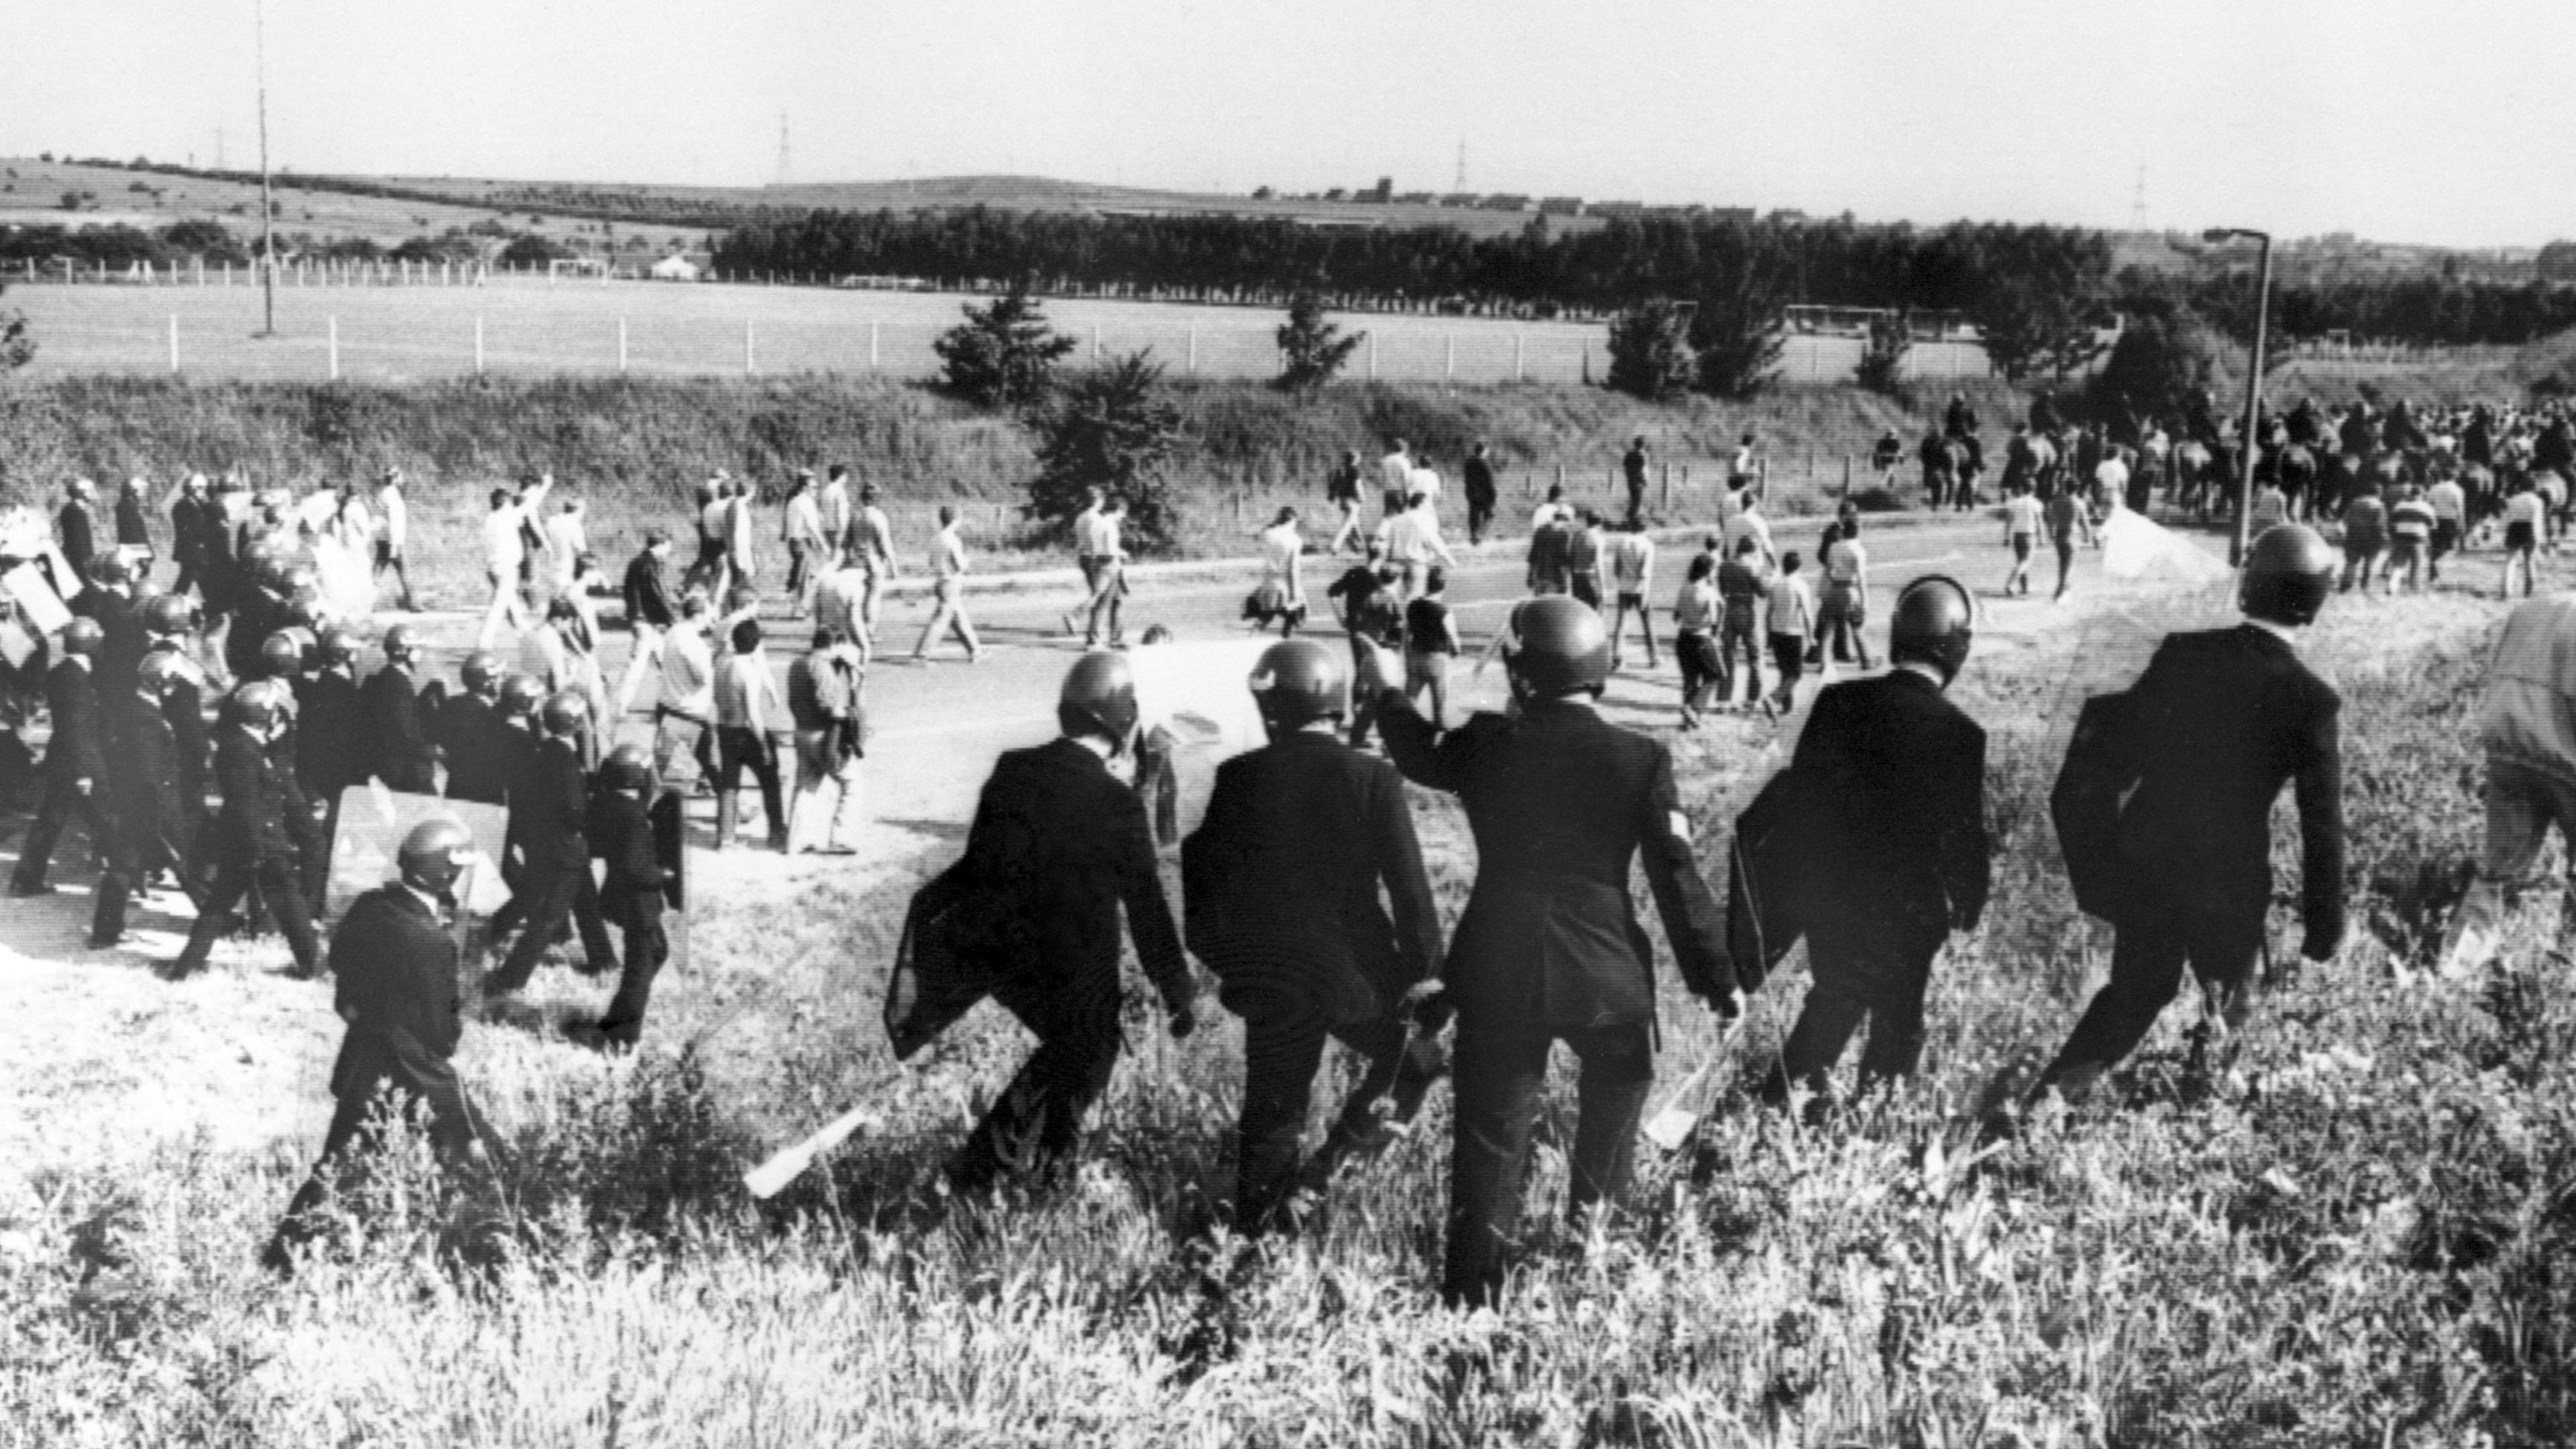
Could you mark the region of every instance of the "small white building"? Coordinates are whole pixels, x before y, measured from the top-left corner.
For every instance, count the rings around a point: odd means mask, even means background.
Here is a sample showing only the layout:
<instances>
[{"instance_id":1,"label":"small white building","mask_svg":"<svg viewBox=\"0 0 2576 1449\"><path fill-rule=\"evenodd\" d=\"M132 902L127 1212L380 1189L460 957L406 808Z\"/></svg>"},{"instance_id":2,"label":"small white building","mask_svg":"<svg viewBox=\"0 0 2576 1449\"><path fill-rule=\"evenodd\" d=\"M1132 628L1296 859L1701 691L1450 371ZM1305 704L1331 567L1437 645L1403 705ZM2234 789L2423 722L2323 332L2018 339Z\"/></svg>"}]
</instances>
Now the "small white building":
<instances>
[{"instance_id":1,"label":"small white building","mask_svg":"<svg viewBox=\"0 0 2576 1449\"><path fill-rule=\"evenodd\" d=\"M650 276L656 280L691 282L699 280L701 275L701 267L683 255L675 253L653 264L649 269Z\"/></svg>"}]
</instances>

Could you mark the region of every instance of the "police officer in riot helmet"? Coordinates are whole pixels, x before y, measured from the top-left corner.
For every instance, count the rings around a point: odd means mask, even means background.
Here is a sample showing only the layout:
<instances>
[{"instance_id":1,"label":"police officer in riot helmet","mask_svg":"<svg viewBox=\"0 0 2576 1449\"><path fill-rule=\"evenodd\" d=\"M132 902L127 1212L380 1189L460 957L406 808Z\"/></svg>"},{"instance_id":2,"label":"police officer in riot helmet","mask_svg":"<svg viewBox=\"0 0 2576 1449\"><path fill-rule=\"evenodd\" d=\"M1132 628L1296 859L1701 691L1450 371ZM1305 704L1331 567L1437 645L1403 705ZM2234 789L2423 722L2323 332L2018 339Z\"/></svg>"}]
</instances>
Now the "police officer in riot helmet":
<instances>
[{"instance_id":1,"label":"police officer in riot helmet","mask_svg":"<svg viewBox=\"0 0 2576 1449\"><path fill-rule=\"evenodd\" d=\"M2238 600L2245 621L2236 627L2167 636L2125 699L2102 751L2132 786L2119 810L2114 838L2124 889L2110 909L2116 933L2110 976L2041 1080L2041 1087L2078 1100L2138 1044L2178 992L2186 965L2199 982L2208 1018L2194 1032L2193 1063L2206 1071L2211 1036L2232 1039L2251 1014L2273 892L2269 818L2282 786L2294 785L2302 844L2302 957L2325 962L2339 950L2345 927L2338 693L2299 658L2299 631L2313 622L2334 585L2335 551L2312 528L2283 523L2254 540L2242 568Z\"/></svg>"},{"instance_id":2,"label":"police officer in riot helmet","mask_svg":"<svg viewBox=\"0 0 2576 1449\"><path fill-rule=\"evenodd\" d=\"M948 1169L953 1188L968 1195L989 1190L1008 1169L1060 1167L1076 1148L1083 1119L1106 1088L1121 1046L1120 920L1122 911L1145 972L1161 995L1176 1038L1193 1030L1195 986L1161 885L1150 826L1140 797L1109 770L1109 761L1131 749L1139 718L1132 674L1123 655L1095 651L1079 659L1064 679L1057 708L1061 737L1045 745L1003 753L982 791L958 873L985 905L995 946L993 997L1036 1035L1039 1046L973 1129Z\"/></svg>"},{"instance_id":3,"label":"police officer in riot helmet","mask_svg":"<svg viewBox=\"0 0 2576 1449\"><path fill-rule=\"evenodd\" d=\"M1984 821L1985 732L1944 694L1968 659L1975 624L1971 595L1952 578L1930 575L1902 590L1890 619L1890 670L1884 675L1830 686L1818 696L1789 770L1818 788L1801 798L1806 849L1779 867L1799 878L1766 883L1812 905L1803 920L1813 984L1764 1087L1767 1100L1785 1102L1792 1085L1829 1096L1831 1069L1865 1021L1869 1037L1859 1066L1863 1085L1908 1077L1916 1070L1925 1040L1924 1003L1934 958L1952 930L1975 928L1987 899L1991 866Z\"/></svg>"},{"instance_id":4,"label":"police officer in riot helmet","mask_svg":"<svg viewBox=\"0 0 2576 1449\"><path fill-rule=\"evenodd\" d=\"M1318 641L1299 639L1276 644L1262 654L1250 682L1270 743L1219 765L1204 822L1183 846L1185 921L1188 946L1220 978L1220 1000L1244 1019L1246 1076L1240 1125L1236 1222L1255 1234L1281 1221L1295 1185L1312 1087L1328 1039L1339 1040L1365 1064L1308 1176L1320 1183L1340 1160L1381 1146L1407 1123L1447 1064L1427 1031L1408 1044L1405 998L1440 971L1441 932L1399 774L1388 763L1343 744L1337 730L1349 709L1347 665ZM1391 1090L1393 1123L1378 1120ZM1382 885L1394 915L1379 903Z\"/></svg>"},{"instance_id":5,"label":"police officer in riot helmet","mask_svg":"<svg viewBox=\"0 0 2576 1449\"><path fill-rule=\"evenodd\" d=\"M181 978L203 968L234 907L255 887L289 942L299 973L310 975L320 960L301 882L296 878L297 855L288 820L290 782L287 771L274 756L273 745L285 726L290 701L286 685L272 680L257 680L239 686L227 700L216 736L216 770L223 803L216 830L213 878L184 948L170 970Z\"/></svg>"},{"instance_id":6,"label":"police officer in riot helmet","mask_svg":"<svg viewBox=\"0 0 2576 1449\"><path fill-rule=\"evenodd\" d=\"M107 758L103 697L97 670L105 633L94 619L75 617L60 631L59 657L47 672L44 686L53 730L42 766L44 782L38 812L23 841L9 893L20 898L51 892L46 879L52 853L64 824L77 817L94 846L110 838L105 805Z\"/></svg>"},{"instance_id":7,"label":"police officer in riot helmet","mask_svg":"<svg viewBox=\"0 0 2576 1449\"><path fill-rule=\"evenodd\" d=\"M569 918L582 942L585 973L595 975L617 969L619 963L605 926L588 843L589 785L579 742L588 714L586 697L566 690L548 698L537 714L542 736L520 779L525 788L513 792L510 809L525 856L513 897L525 926L500 967L485 981L485 992L498 995L517 990L530 979L543 953Z\"/></svg>"},{"instance_id":8,"label":"police officer in riot helmet","mask_svg":"<svg viewBox=\"0 0 2576 1449\"><path fill-rule=\"evenodd\" d=\"M1603 721L1594 706L1608 680L1609 639L1598 614L1577 599L1547 595L1516 606L1501 641L1518 717L1481 713L1446 733L1423 719L1396 689L1381 695L1387 751L1408 780L1459 796L1477 844L1478 878L1448 950L1442 978L1457 1014L1455 1147L1443 1293L1451 1302L1489 1303L1499 1291L1521 1209L1522 1177L1552 1045L1564 1040L1582 1061L1580 1126L1570 1155L1572 1209L1614 1202L1628 1184L1641 1111L1651 1084L1655 1005L1650 953L1628 896L1630 865L1640 856L1685 985L1727 1019L1741 1012L1742 993L1724 947L1720 911L1696 865L1690 820L1681 812L1669 753L1662 742Z\"/></svg>"}]
</instances>

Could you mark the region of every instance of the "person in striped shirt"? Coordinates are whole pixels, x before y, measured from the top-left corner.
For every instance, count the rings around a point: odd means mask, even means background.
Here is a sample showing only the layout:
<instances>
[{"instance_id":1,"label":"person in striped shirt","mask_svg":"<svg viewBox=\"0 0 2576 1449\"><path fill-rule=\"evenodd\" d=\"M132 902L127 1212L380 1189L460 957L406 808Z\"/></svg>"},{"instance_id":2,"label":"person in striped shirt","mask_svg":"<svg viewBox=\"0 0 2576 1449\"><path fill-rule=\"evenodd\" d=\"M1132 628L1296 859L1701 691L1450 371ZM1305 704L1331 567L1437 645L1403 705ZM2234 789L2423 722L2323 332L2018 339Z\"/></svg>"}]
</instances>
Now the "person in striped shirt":
<instances>
[{"instance_id":1,"label":"person in striped shirt","mask_svg":"<svg viewBox=\"0 0 2576 1449\"><path fill-rule=\"evenodd\" d=\"M2421 485L2410 481L2404 488L2399 502L2391 511L2391 530L2393 549L2387 571L2388 590L2393 594L2399 588L2401 575L2405 589L2420 592L2424 586L2423 574L2428 561L2431 537L2437 520L2434 511L2424 498Z\"/></svg>"}]
</instances>

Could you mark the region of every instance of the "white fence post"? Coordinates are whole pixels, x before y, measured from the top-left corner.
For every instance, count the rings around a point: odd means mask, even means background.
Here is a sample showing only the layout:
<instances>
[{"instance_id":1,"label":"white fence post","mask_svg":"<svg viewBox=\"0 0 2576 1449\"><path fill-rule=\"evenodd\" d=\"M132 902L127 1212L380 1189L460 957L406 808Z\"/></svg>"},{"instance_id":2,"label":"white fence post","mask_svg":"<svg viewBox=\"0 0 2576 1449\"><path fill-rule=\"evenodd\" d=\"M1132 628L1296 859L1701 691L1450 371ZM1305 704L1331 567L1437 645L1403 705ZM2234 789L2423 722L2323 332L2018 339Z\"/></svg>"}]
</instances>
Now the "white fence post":
<instances>
[{"instance_id":1,"label":"white fence post","mask_svg":"<svg viewBox=\"0 0 2576 1449\"><path fill-rule=\"evenodd\" d=\"M622 374L628 370L628 320L622 317L618 320L618 330L617 361L618 371Z\"/></svg>"},{"instance_id":2,"label":"white fence post","mask_svg":"<svg viewBox=\"0 0 2576 1449\"><path fill-rule=\"evenodd\" d=\"M872 371L880 367L880 321L872 320L870 324L869 343L869 366Z\"/></svg>"},{"instance_id":3,"label":"white fence post","mask_svg":"<svg viewBox=\"0 0 2576 1449\"><path fill-rule=\"evenodd\" d=\"M1453 382L1455 373L1455 334L1448 334L1445 339L1446 345L1444 372L1444 382Z\"/></svg>"},{"instance_id":4,"label":"white fence post","mask_svg":"<svg viewBox=\"0 0 2576 1449\"><path fill-rule=\"evenodd\" d=\"M485 371L485 343L484 320L478 313L474 320L474 369L477 376L483 375Z\"/></svg>"},{"instance_id":5,"label":"white fence post","mask_svg":"<svg viewBox=\"0 0 2576 1449\"><path fill-rule=\"evenodd\" d=\"M1522 381L1525 377L1525 334L1515 332L1514 368L1514 381Z\"/></svg>"},{"instance_id":6,"label":"white fence post","mask_svg":"<svg viewBox=\"0 0 2576 1449\"><path fill-rule=\"evenodd\" d=\"M169 315L168 328L168 349L170 370L174 375L180 371L179 323L177 314L173 313Z\"/></svg>"},{"instance_id":7,"label":"white fence post","mask_svg":"<svg viewBox=\"0 0 2576 1449\"><path fill-rule=\"evenodd\" d=\"M1185 371L1194 376L1198 363L1198 329L1194 323L1189 329L1187 365Z\"/></svg>"},{"instance_id":8,"label":"white fence post","mask_svg":"<svg viewBox=\"0 0 2576 1449\"><path fill-rule=\"evenodd\" d=\"M328 319L329 359L329 377L336 381L340 376L339 350L336 315Z\"/></svg>"},{"instance_id":9,"label":"white fence post","mask_svg":"<svg viewBox=\"0 0 2576 1449\"><path fill-rule=\"evenodd\" d=\"M746 375L756 375L756 323L746 318L744 337L744 365Z\"/></svg>"},{"instance_id":10,"label":"white fence post","mask_svg":"<svg viewBox=\"0 0 2576 1449\"><path fill-rule=\"evenodd\" d=\"M1374 381L1378 376L1378 342L1377 333L1373 330L1368 333L1368 377Z\"/></svg>"}]
</instances>

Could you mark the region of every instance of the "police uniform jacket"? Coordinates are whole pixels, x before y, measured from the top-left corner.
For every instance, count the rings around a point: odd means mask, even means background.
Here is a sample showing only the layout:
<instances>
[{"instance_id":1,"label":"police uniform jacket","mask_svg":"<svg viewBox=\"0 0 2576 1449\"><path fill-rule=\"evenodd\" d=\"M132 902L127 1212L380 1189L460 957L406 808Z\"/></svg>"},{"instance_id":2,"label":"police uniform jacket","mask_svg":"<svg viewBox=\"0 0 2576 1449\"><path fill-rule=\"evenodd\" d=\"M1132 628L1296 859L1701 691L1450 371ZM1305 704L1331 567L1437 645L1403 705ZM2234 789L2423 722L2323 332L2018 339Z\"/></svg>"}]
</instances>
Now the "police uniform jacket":
<instances>
[{"instance_id":1,"label":"police uniform jacket","mask_svg":"<svg viewBox=\"0 0 2576 1449\"><path fill-rule=\"evenodd\" d=\"M1476 840L1479 868L1474 890L1450 943L1444 979L1463 1021L1485 1027L1565 1029L1649 1023L1654 1011L1650 945L1631 908L1630 868L1640 855L1685 984L1701 995L1722 996L1734 987L1718 907L1697 868L1665 745L1609 724L1585 705L1563 700L1532 703L1518 720L1484 712L1442 735L1398 696L1390 696L1380 718L1390 756L1408 780L1459 796Z\"/></svg>"},{"instance_id":2,"label":"police uniform jacket","mask_svg":"<svg viewBox=\"0 0 2576 1449\"><path fill-rule=\"evenodd\" d=\"M417 688L407 669L389 664L373 674L360 687L361 712L372 774L390 783L434 776L434 753Z\"/></svg>"},{"instance_id":3,"label":"police uniform jacket","mask_svg":"<svg viewBox=\"0 0 2576 1449\"><path fill-rule=\"evenodd\" d=\"M435 908L398 882L370 891L354 902L332 939L328 963L335 981L335 1009L349 1025L329 1082L335 1098L363 1096L385 1083L422 1098L443 1114L463 1111L461 1089L450 1061L461 1037L458 949L452 936L442 928Z\"/></svg>"},{"instance_id":4,"label":"police uniform jacket","mask_svg":"<svg viewBox=\"0 0 2576 1449\"><path fill-rule=\"evenodd\" d=\"M508 803L510 779L521 753L515 741L503 737L504 732L518 734L503 722L492 702L478 695L461 693L449 697L438 713L436 730L447 763L446 797L493 805Z\"/></svg>"},{"instance_id":5,"label":"police uniform jacket","mask_svg":"<svg viewBox=\"0 0 2576 1449\"><path fill-rule=\"evenodd\" d=\"M223 799L217 830L218 846L236 865L246 866L267 861L292 859L294 847L285 822L290 805L290 777L272 755L271 742L259 739L241 724L228 724L218 731L216 747L217 779Z\"/></svg>"},{"instance_id":6,"label":"police uniform jacket","mask_svg":"<svg viewBox=\"0 0 2576 1449\"><path fill-rule=\"evenodd\" d=\"M51 778L67 783L85 779L95 782L103 779L104 724L101 695L96 677L88 665L64 657L47 674L46 688L52 731L44 764Z\"/></svg>"},{"instance_id":7,"label":"police uniform jacket","mask_svg":"<svg viewBox=\"0 0 2576 1449\"><path fill-rule=\"evenodd\" d=\"M1002 754L981 794L960 870L987 906L1001 981L993 995L1016 1012L1071 992L1071 999L1099 1006L1117 1001L1122 905L1144 970L1173 1010L1193 995L1186 960L1160 881L1152 838L1142 801L1087 745L1062 737L1049 744Z\"/></svg>"},{"instance_id":8,"label":"police uniform jacket","mask_svg":"<svg viewBox=\"0 0 2576 1449\"><path fill-rule=\"evenodd\" d=\"M138 665L149 646L149 635L141 615L140 605L128 594L100 586L84 591L73 611L97 621L103 636L97 661L98 679L102 695L114 696L131 691Z\"/></svg>"},{"instance_id":9,"label":"police uniform jacket","mask_svg":"<svg viewBox=\"0 0 2576 1449\"><path fill-rule=\"evenodd\" d=\"M2241 929L2258 929L2271 897L2269 816L2281 787L2293 781L2301 821L2304 919L2311 956L2330 955L2344 933L2343 839L2340 800L2339 695L2302 662L2287 641L2253 624L2171 636L2160 645L2129 697L2124 754L2139 770L2139 784L2119 818L2117 842L2122 857L2162 902Z\"/></svg>"},{"instance_id":10,"label":"police uniform jacket","mask_svg":"<svg viewBox=\"0 0 2576 1449\"><path fill-rule=\"evenodd\" d=\"M1989 890L1990 865L1983 806L1985 734L1932 680L1911 670L1896 669L1886 675L1832 686L1820 694L1797 745L1792 768L1817 772L1830 783L1817 803L1838 813L1839 860L1800 863L1834 898L1824 913L1833 925L1859 928L1867 939L1918 950L1936 946L1952 927L1972 928L1981 915Z\"/></svg>"},{"instance_id":11,"label":"police uniform jacket","mask_svg":"<svg viewBox=\"0 0 2576 1449\"><path fill-rule=\"evenodd\" d=\"M161 700L161 712L173 733L180 777L179 791L184 808L193 816L204 811L211 748L202 685L203 671L186 651L167 641L156 641L146 655L166 653L181 659L184 667L170 683Z\"/></svg>"},{"instance_id":12,"label":"police uniform jacket","mask_svg":"<svg viewBox=\"0 0 2576 1449\"><path fill-rule=\"evenodd\" d=\"M579 752L572 739L550 738L536 744L521 778L525 788L512 792L510 813L530 866L586 869L590 854L586 840L586 818L589 807L588 781Z\"/></svg>"},{"instance_id":13,"label":"police uniform jacket","mask_svg":"<svg viewBox=\"0 0 2576 1449\"><path fill-rule=\"evenodd\" d=\"M1268 997L1288 992L1322 1002L1336 1025L1374 1020L1392 1009L1411 986L1438 973L1442 956L1440 928L1399 775L1395 768L1319 732L1299 730L1219 765L1205 820L1183 848L1185 918L1190 948L1221 977L1225 1005L1248 1016ZM1379 896L1382 882L1393 905L1393 918Z\"/></svg>"},{"instance_id":14,"label":"police uniform jacket","mask_svg":"<svg viewBox=\"0 0 2576 1449\"><path fill-rule=\"evenodd\" d=\"M156 841L179 851L190 839L190 818L182 806L182 778L176 734L156 703L129 692L110 703L106 710L109 750L114 766L108 777L108 804L119 831L138 846Z\"/></svg>"},{"instance_id":15,"label":"police uniform jacket","mask_svg":"<svg viewBox=\"0 0 2576 1449\"><path fill-rule=\"evenodd\" d=\"M60 550L66 561L85 577L95 556L95 522L87 506L79 501L66 502L59 512Z\"/></svg>"},{"instance_id":16,"label":"police uniform jacket","mask_svg":"<svg viewBox=\"0 0 2576 1449\"><path fill-rule=\"evenodd\" d=\"M362 719L358 684L344 668L326 668L296 679L294 686L299 712L297 773L304 787L327 801L336 800L345 787L364 783L370 774L366 761L367 733Z\"/></svg>"},{"instance_id":17,"label":"police uniform jacket","mask_svg":"<svg viewBox=\"0 0 2576 1449\"><path fill-rule=\"evenodd\" d=\"M606 863L600 901L604 912L619 919L658 918L663 905L664 875L646 802L620 790L599 790L592 799L587 824L588 845L593 857Z\"/></svg>"}]
</instances>

